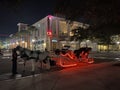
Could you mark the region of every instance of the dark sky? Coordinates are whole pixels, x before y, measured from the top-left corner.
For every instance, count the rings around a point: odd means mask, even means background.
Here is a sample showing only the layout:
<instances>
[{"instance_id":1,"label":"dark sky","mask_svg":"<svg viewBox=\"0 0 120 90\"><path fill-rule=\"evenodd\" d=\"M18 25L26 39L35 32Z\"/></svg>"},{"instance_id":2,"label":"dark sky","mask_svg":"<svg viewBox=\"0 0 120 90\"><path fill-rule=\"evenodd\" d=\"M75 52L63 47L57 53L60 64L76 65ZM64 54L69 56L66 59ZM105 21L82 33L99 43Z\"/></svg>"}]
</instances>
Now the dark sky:
<instances>
[{"instance_id":1,"label":"dark sky","mask_svg":"<svg viewBox=\"0 0 120 90\"><path fill-rule=\"evenodd\" d=\"M17 31L17 25L19 22L28 24L30 25L36 22L41 19L50 14L51 15L53 15L54 11L54 7L55 7L56 0L26 0L20 4L17 8L18 9L10 8L12 7L8 8L5 6L1 5L0 8L0 33L1 37L3 35L8 35L14 33L18 32Z\"/></svg>"}]
</instances>

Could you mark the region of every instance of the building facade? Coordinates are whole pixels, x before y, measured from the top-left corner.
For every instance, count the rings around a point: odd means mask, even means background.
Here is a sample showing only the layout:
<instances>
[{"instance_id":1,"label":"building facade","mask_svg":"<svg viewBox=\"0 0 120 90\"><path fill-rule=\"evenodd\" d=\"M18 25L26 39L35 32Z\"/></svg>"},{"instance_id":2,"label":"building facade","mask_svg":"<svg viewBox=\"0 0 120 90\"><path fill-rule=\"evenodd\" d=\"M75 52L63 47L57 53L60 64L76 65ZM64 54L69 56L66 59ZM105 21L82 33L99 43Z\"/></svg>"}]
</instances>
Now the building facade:
<instances>
[{"instance_id":1,"label":"building facade","mask_svg":"<svg viewBox=\"0 0 120 90\"><path fill-rule=\"evenodd\" d=\"M80 27L86 28L90 25L86 24L82 25L84 24L79 22L74 22L71 24L67 22L64 18L54 17L56 16L47 15L49 16L47 16L44 18L33 24L33 26L35 26L38 30L36 31L34 36L32 37L36 37L35 43L34 43L37 50L44 50L46 47L49 51L50 50L60 49L64 47L62 46L69 45L70 45L72 49L77 49L79 45L78 46L78 42L72 41L69 40L69 38L71 34L71 30L79 26Z\"/></svg>"},{"instance_id":2,"label":"building facade","mask_svg":"<svg viewBox=\"0 0 120 90\"><path fill-rule=\"evenodd\" d=\"M72 34L71 31L72 30L78 27L80 27L84 28L84 29L89 27L89 25L87 24L82 23L74 21L75 22L70 23L63 18L57 17L50 15L49 15L44 18L31 25L32 26L36 28L38 30L35 30L29 31L29 27L28 24L20 23L18 23L18 33L22 33L19 36L19 38L14 38L10 41L12 41L11 45L11 49L12 48L18 45L19 45L25 48L28 48L32 50L40 50L44 51L46 49L50 50L61 49L66 45L71 47L72 50L78 49L79 47L79 43L76 41L70 41L69 39ZM96 51L97 46L96 43L94 44L89 41L90 42L87 42L88 45L87 46L94 48ZM83 42L81 44L82 48L83 47L87 44Z\"/></svg>"}]
</instances>

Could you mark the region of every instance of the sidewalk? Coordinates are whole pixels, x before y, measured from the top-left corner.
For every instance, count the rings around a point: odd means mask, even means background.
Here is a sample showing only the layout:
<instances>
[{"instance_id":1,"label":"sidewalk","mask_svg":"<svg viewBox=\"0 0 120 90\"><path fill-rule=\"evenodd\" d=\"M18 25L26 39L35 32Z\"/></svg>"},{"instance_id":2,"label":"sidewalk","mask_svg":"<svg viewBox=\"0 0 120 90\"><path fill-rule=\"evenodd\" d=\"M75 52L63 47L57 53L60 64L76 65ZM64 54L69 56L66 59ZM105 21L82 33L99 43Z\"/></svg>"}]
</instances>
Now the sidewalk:
<instances>
[{"instance_id":1,"label":"sidewalk","mask_svg":"<svg viewBox=\"0 0 120 90\"><path fill-rule=\"evenodd\" d=\"M12 76L12 73L5 73L1 75L0 76L0 81L4 81L17 79L29 77L32 77L33 75L31 71L32 70L25 70L25 72L21 71L17 72L19 73L14 76ZM52 66L50 70L48 70L37 68L35 71L34 77L35 76L43 73L56 72L54 71L59 71L63 69L62 67L54 66Z\"/></svg>"},{"instance_id":2,"label":"sidewalk","mask_svg":"<svg viewBox=\"0 0 120 90\"><path fill-rule=\"evenodd\" d=\"M120 81L120 62L116 61L117 62L111 61L113 62L108 62L96 64L86 65L74 67L63 69L59 71L43 73L32 76L20 78L12 79L8 80L0 81L0 90L35 90L120 90L120 85L119 87Z\"/></svg>"},{"instance_id":3,"label":"sidewalk","mask_svg":"<svg viewBox=\"0 0 120 90\"><path fill-rule=\"evenodd\" d=\"M17 74L14 76L12 76L12 73L8 73L6 74L0 75L0 81L8 80L21 78L23 76L21 74Z\"/></svg>"}]
</instances>

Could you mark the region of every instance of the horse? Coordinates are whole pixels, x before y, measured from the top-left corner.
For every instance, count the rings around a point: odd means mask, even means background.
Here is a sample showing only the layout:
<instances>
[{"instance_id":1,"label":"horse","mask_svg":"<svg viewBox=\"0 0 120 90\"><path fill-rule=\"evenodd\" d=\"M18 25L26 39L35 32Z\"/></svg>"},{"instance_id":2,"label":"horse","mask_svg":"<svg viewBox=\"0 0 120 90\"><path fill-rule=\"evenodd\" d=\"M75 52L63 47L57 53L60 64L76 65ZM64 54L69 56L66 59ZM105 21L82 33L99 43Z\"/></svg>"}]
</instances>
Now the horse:
<instances>
[{"instance_id":1,"label":"horse","mask_svg":"<svg viewBox=\"0 0 120 90\"><path fill-rule=\"evenodd\" d=\"M22 46L17 46L16 49L16 51L18 51L21 58L23 58L24 62L24 70L22 71L25 71L25 67L26 63L27 60L31 60L32 64L32 74L34 74L35 70L35 62L38 62L39 61L41 65L42 68L42 62L46 64L47 62L49 64L50 63L49 60L49 53L46 51L42 52L37 50L35 51L25 48L20 47Z\"/></svg>"}]
</instances>

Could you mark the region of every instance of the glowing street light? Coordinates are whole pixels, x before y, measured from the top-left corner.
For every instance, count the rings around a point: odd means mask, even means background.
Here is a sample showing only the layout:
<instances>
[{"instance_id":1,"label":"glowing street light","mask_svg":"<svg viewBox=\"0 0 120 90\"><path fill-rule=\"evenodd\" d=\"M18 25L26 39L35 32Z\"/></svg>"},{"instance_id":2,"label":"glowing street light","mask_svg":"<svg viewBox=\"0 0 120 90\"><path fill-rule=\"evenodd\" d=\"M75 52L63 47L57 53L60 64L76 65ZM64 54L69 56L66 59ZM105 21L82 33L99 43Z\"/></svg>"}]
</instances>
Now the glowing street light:
<instances>
[{"instance_id":1,"label":"glowing street light","mask_svg":"<svg viewBox=\"0 0 120 90\"><path fill-rule=\"evenodd\" d=\"M119 40L118 42L115 43L120 44Z\"/></svg>"},{"instance_id":2,"label":"glowing street light","mask_svg":"<svg viewBox=\"0 0 120 90\"><path fill-rule=\"evenodd\" d=\"M35 39L32 39L32 50L34 50L35 46Z\"/></svg>"},{"instance_id":3,"label":"glowing street light","mask_svg":"<svg viewBox=\"0 0 120 90\"><path fill-rule=\"evenodd\" d=\"M35 39L32 39L32 43L36 42L35 41Z\"/></svg>"}]
</instances>

